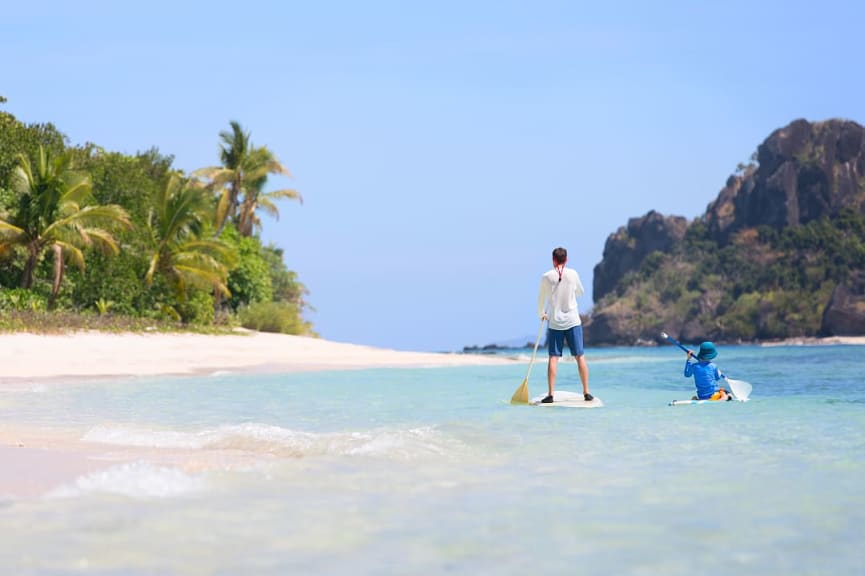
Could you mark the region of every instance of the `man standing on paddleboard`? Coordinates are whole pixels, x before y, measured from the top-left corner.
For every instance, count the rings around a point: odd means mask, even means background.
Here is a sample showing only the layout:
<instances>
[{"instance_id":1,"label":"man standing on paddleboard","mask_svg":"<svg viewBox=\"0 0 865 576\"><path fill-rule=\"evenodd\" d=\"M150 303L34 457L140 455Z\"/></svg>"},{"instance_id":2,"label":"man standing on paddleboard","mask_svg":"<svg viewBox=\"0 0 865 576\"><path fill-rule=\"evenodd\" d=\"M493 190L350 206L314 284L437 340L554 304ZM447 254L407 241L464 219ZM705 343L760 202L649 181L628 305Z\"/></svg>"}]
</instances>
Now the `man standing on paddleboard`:
<instances>
[{"instance_id":1,"label":"man standing on paddleboard","mask_svg":"<svg viewBox=\"0 0 865 576\"><path fill-rule=\"evenodd\" d=\"M554 401L554 392L558 366L558 362L562 355L565 341L576 360L581 381L585 401L590 401L594 398L589 392L588 378L589 374L588 367L584 356L582 324L576 299L584 293L584 288L577 272L573 269L564 267L567 262L567 252L565 248L559 247L552 251L553 268L544 274L541 279L538 301L539 318L548 321L547 343L549 356L547 373L548 381L548 394L541 402L550 403Z\"/></svg>"}]
</instances>

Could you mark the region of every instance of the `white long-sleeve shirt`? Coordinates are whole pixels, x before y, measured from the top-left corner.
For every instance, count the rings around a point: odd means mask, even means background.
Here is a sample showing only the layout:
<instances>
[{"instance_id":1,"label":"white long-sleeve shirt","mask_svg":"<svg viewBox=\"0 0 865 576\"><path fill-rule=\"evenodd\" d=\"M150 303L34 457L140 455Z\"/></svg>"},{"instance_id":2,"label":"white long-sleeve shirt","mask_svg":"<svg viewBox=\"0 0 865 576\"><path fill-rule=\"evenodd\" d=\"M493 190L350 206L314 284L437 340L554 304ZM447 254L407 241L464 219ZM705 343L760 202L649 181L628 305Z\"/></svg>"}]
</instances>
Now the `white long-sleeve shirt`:
<instances>
[{"instance_id":1,"label":"white long-sleeve shirt","mask_svg":"<svg viewBox=\"0 0 865 576\"><path fill-rule=\"evenodd\" d=\"M541 319L546 312L550 329L565 330L582 324L576 298L584 294L584 289L577 271L564 267L560 278L559 271L554 268L543 274L541 279L538 300L538 314Z\"/></svg>"}]
</instances>

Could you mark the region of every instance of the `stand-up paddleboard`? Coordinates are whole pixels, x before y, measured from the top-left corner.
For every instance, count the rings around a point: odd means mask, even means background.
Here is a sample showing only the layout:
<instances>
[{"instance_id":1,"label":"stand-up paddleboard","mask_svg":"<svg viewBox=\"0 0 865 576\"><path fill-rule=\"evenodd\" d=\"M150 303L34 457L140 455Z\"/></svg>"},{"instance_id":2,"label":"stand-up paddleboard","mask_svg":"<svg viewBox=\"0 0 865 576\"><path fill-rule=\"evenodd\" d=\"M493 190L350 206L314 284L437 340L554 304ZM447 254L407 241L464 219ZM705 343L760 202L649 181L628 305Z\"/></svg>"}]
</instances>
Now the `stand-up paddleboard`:
<instances>
[{"instance_id":1,"label":"stand-up paddleboard","mask_svg":"<svg viewBox=\"0 0 865 576\"><path fill-rule=\"evenodd\" d=\"M709 399L699 400L690 399L684 400L674 400L668 403L669 406L687 405L708 404L724 404L736 402L746 402L748 398L744 399L735 398L732 400L707 400Z\"/></svg>"},{"instance_id":2,"label":"stand-up paddleboard","mask_svg":"<svg viewBox=\"0 0 865 576\"><path fill-rule=\"evenodd\" d=\"M531 405L546 407L560 407L583 408L595 408L604 406L603 402L597 397L590 401L585 400L583 394L564 390L556 390L553 395L554 402L550 403L542 403L541 401L546 395L546 394L533 398L530 402Z\"/></svg>"}]
</instances>

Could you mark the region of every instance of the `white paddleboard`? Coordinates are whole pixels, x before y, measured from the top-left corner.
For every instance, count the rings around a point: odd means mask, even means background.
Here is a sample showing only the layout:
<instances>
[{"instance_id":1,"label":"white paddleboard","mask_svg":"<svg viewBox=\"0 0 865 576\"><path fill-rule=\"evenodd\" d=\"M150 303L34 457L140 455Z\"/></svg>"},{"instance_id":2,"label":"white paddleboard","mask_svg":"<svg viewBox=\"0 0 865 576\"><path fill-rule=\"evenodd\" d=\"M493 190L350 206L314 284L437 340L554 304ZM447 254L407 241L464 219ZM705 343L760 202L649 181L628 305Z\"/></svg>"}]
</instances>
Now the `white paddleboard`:
<instances>
[{"instance_id":1,"label":"white paddleboard","mask_svg":"<svg viewBox=\"0 0 865 576\"><path fill-rule=\"evenodd\" d=\"M725 404L729 402L744 402L748 399L739 399L735 398L729 401L715 400L695 400L691 399L683 400L674 400L667 405L671 406L684 405L709 404Z\"/></svg>"},{"instance_id":2,"label":"white paddleboard","mask_svg":"<svg viewBox=\"0 0 865 576\"><path fill-rule=\"evenodd\" d=\"M554 393L554 402L550 403L542 403L541 400L547 395L545 394L531 399L530 404L545 407L560 407L583 408L595 408L604 406L603 402L597 397L590 401L585 401L583 394L565 390L556 390Z\"/></svg>"}]
</instances>

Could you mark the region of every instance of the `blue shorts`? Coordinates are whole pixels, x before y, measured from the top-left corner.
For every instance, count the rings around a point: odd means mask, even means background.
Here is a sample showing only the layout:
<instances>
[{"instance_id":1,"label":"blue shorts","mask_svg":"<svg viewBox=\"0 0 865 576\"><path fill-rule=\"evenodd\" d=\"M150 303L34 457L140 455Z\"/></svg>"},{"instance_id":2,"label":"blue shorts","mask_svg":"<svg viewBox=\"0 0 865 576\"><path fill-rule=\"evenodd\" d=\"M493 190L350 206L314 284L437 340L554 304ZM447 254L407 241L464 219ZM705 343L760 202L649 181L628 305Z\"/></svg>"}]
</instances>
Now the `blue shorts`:
<instances>
[{"instance_id":1,"label":"blue shorts","mask_svg":"<svg viewBox=\"0 0 865 576\"><path fill-rule=\"evenodd\" d=\"M575 357L584 355L582 326L579 325L566 330L557 330L549 328L547 338L549 356L561 357L563 354L563 347L565 340L571 352Z\"/></svg>"}]
</instances>

